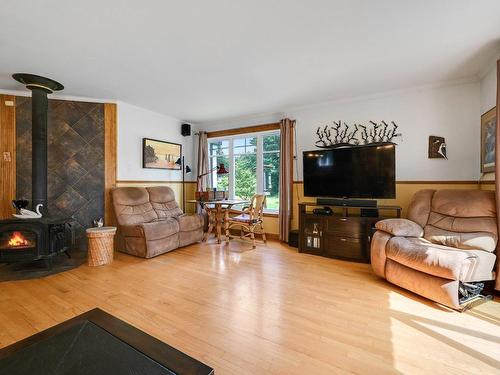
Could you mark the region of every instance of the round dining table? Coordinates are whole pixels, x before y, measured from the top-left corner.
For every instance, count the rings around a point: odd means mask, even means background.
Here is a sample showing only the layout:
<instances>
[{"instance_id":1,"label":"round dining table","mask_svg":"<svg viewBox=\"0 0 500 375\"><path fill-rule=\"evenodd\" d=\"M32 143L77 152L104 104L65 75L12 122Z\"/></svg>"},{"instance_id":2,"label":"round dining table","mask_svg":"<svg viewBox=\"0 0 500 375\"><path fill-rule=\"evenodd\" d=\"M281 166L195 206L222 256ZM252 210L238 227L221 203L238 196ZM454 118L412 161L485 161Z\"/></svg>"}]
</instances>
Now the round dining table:
<instances>
[{"instance_id":1,"label":"round dining table","mask_svg":"<svg viewBox=\"0 0 500 375\"><path fill-rule=\"evenodd\" d=\"M229 214L232 208L237 205L242 205L249 204L249 200L233 199L228 199L224 200L213 200L207 201L191 200L185 201L188 203L194 203L199 204L201 208L207 212L209 223L208 229L204 236L203 241L206 241L210 235L213 231L219 245L222 241L221 239L222 233L222 227L229 217Z\"/></svg>"}]
</instances>

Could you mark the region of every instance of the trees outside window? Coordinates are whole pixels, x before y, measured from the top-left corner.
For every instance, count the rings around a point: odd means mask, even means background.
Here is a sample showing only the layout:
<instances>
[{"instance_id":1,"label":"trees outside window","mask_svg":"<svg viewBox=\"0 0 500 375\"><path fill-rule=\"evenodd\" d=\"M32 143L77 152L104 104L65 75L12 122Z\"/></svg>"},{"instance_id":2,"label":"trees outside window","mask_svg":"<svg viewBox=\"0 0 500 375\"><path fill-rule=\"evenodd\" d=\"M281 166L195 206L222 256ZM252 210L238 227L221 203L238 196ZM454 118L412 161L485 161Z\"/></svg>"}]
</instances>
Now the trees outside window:
<instances>
[{"instance_id":1,"label":"trees outside window","mask_svg":"<svg viewBox=\"0 0 500 375\"><path fill-rule=\"evenodd\" d=\"M209 182L210 186L219 190L228 190L231 198L249 200L255 193L263 193L267 195L267 211L275 211L279 210L279 192L280 136L279 132L262 132L217 139L209 139L210 166L211 170L223 162L230 174L221 176L212 171Z\"/></svg>"},{"instance_id":2,"label":"trees outside window","mask_svg":"<svg viewBox=\"0 0 500 375\"><path fill-rule=\"evenodd\" d=\"M279 133L277 134L268 135L263 137L263 191L268 194L267 199L267 205L268 209L275 210L279 210L279 186L280 152L280 137Z\"/></svg>"},{"instance_id":3,"label":"trees outside window","mask_svg":"<svg viewBox=\"0 0 500 375\"><path fill-rule=\"evenodd\" d=\"M234 138L232 144L233 144L234 166L234 197L240 199L249 200L257 191L257 137L248 137L243 138Z\"/></svg>"}]
</instances>

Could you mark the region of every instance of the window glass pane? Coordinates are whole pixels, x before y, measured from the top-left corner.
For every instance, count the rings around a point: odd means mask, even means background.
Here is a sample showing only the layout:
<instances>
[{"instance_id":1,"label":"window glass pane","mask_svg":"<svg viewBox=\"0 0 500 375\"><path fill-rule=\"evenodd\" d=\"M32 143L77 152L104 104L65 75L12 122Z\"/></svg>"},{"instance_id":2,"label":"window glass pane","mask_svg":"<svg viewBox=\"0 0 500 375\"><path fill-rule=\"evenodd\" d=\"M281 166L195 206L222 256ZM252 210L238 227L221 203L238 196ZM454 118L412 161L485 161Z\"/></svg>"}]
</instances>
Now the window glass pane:
<instances>
[{"instance_id":1,"label":"window glass pane","mask_svg":"<svg viewBox=\"0 0 500 375\"><path fill-rule=\"evenodd\" d=\"M266 208L270 210L279 210L279 178L280 156L279 152L273 152L271 153L265 153L263 156L263 189L265 194L267 194L267 200Z\"/></svg>"},{"instance_id":2,"label":"window glass pane","mask_svg":"<svg viewBox=\"0 0 500 375\"><path fill-rule=\"evenodd\" d=\"M240 154L252 153L256 153L256 149L257 139L256 137L247 137L245 138L238 138L233 140L234 153L235 155Z\"/></svg>"},{"instance_id":3,"label":"window glass pane","mask_svg":"<svg viewBox=\"0 0 500 375\"><path fill-rule=\"evenodd\" d=\"M235 190L234 194L236 198L248 200L256 193L257 183L257 154L244 154L242 155L235 156Z\"/></svg>"},{"instance_id":4,"label":"window glass pane","mask_svg":"<svg viewBox=\"0 0 500 375\"><path fill-rule=\"evenodd\" d=\"M214 141L209 143L209 153L211 156L218 155L228 155L229 153L229 141L227 140L224 140L220 141Z\"/></svg>"},{"instance_id":5,"label":"window glass pane","mask_svg":"<svg viewBox=\"0 0 500 375\"><path fill-rule=\"evenodd\" d=\"M228 191L229 181L229 175L227 174L221 175L217 175L217 170L211 172L210 176L209 183L212 188L215 188L220 191L225 190L223 191ZM224 155L219 156L211 157L209 165L210 170L211 170L223 163L227 171L229 164L229 157Z\"/></svg>"},{"instance_id":6,"label":"window glass pane","mask_svg":"<svg viewBox=\"0 0 500 375\"><path fill-rule=\"evenodd\" d=\"M209 140L209 164L210 170L214 169L223 162L227 170L232 170L235 175L217 175L215 170L208 177L209 186L218 190L229 190L229 182L231 182L231 189L230 194L231 198L249 200L255 193L263 193L267 195L266 209L277 211L279 207L279 192L280 136L279 132L267 132L260 135L256 133L241 136L229 139L217 140ZM262 169L257 171L257 160Z\"/></svg>"},{"instance_id":7,"label":"window glass pane","mask_svg":"<svg viewBox=\"0 0 500 375\"><path fill-rule=\"evenodd\" d=\"M263 150L266 151L279 151L280 149L280 135L278 134L273 134L271 135L267 135L263 137Z\"/></svg>"}]
</instances>

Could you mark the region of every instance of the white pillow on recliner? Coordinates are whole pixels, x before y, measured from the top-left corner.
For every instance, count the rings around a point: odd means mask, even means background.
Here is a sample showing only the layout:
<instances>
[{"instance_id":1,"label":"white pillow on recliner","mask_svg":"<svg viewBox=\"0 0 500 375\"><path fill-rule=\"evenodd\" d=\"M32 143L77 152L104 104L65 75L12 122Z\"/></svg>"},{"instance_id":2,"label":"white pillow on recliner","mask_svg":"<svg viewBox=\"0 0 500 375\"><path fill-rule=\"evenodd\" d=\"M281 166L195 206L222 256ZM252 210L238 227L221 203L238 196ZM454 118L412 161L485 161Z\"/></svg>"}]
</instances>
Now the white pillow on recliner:
<instances>
[{"instance_id":1,"label":"white pillow on recliner","mask_svg":"<svg viewBox=\"0 0 500 375\"><path fill-rule=\"evenodd\" d=\"M424 232L422 227L416 223L407 219L396 218L392 219L388 219L382 220L376 223L375 226L377 229L388 233L394 236L409 237L422 237Z\"/></svg>"}]
</instances>

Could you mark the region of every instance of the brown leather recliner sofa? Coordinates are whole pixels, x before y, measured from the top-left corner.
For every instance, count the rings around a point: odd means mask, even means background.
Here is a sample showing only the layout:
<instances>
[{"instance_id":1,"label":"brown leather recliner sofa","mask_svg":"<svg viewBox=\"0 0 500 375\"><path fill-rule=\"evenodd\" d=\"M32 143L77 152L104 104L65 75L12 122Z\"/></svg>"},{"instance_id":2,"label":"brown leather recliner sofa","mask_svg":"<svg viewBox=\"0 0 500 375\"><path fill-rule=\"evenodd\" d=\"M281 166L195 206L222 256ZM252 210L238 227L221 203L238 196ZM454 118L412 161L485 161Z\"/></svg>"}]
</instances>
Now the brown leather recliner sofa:
<instances>
[{"instance_id":1,"label":"brown leather recliner sofa","mask_svg":"<svg viewBox=\"0 0 500 375\"><path fill-rule=\"evenodd\" d=\"M408 219L385 219L376 224L377 230L371 242L371 261L374 272L394 284L454 309L462 309L465 305L462 291L465 286L472 287L475 283L495 279L494 269L496 258L495 254L498 240L495 199L494 191L468 190L421 190L415 194L408 208Z\"/></svg>"},{"instance_id":2,"label":"brown leather recliner sofa","mask_svg":"<svg viewBox=\"0 0 500 375\"><path fill-rule=\"evenodd\" d=\"M177 204L173 190L165 185L157 187L125 187L115 188L112 192L113 205L118 223L118 250L133 255L146 258L150 258L164 253L202 240L203 234L203 217L197 214L191 215L184 214Z\"/></svg>"}]
</instances>

